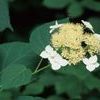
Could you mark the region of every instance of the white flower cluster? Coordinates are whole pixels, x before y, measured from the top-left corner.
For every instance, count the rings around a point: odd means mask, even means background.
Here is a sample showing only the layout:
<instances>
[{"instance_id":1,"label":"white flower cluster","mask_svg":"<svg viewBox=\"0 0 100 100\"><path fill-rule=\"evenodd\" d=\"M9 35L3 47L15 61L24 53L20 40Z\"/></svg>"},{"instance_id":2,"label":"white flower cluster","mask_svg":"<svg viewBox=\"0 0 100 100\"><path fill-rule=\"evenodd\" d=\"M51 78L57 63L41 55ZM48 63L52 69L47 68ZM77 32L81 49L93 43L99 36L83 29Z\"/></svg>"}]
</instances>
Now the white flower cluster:
<instances>
[{"instance_id":1,"label":"white flower cluster","mask_svg":"<svg viewBox=\"0 0 100 100\"><path fill-rule=\"evenodd\" d=\"M51 64L52 69L54 70L58 70L59 69L63 66L65 66L69 64L70 65L70 63L68 61L68 60L62 58L62 56L55 51L50 45L47 45L45 48L45 50L41 52L40 56L45 59L48 59ZM94 70L95 70L95 68L99 67L100 64L96 61L98 61L97 55L93 55L95 56L91 56L90 58L85 58L82 60L85 65L86 65L86 69L90 71L90 72ZM86 27L90 29L94 34L94 36L98 39L100 39L100 35L95 33L92 26L89 22L82 20L82 22L85 26ZM50 31L49 32L51 33L56 29L62 26L64 24L58 24L57 20L55 23L55 25L50 26Z\"/></svg>"},{"instance_id":2,"label":"white flower cluster","mask_svg":"<svg viewBox=\"0 0 100 100\"><path fill-rule=\"evenodd\" d=\"M69 62L61 57L58 53L54 50L53 49L50 45L47 45L44 51L41 51L43 52L39 55L43 58L47 58L50 62L52 66L51 66L53 70L57 70L61 68L61 66L66 66Z\"/></svg>"},{"instance_id":3,"label":"white flower cluster","mask_svg":"<svg viewBox=\"0 0 100 100\"><path fill-rule=\"evenodd\" d=\"M83 61L83 62L86 66L87 70L91 71L90 72L94 70L95 70L95 68L99 67L100 64L96 61L98 60L97 55L93 55L95 56L91 56L88 60L88 58L84 58ZM82 23L93 32L95 37L98 39L100 39L100 35L95 33L93 29L93 27L89 22L82 20Z\"/></svg>"}]
</instances>

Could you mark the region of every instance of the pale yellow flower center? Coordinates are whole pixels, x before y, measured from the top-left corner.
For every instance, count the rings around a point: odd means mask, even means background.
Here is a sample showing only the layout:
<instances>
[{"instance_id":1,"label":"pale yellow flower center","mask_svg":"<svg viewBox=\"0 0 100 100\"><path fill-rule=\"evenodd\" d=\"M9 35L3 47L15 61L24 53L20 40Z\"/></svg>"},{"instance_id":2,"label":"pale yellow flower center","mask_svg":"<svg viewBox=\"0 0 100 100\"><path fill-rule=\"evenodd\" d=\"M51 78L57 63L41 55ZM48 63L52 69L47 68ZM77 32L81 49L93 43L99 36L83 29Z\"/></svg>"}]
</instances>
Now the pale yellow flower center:
<instances>
[{"instance_id":1,"label":"pale yellow flower center","mask_svg":"<svg viewBox=\"0 0 100 100\"><path fill-rule=\"evenodd\" d=\"M67 24L63 24L57 31L52 34L51 39L51 44L61 55L62 56L66 59L70 61L69 62L72 64L75 64L81 61L84 57L85 55L86 57L87 52L91 55L93 55L100 52L100 40L99 40L91 33L84 32L84 27L83 25L78 23L77 24L69 23L65 23ZM84 43L84 45L81 44Z\"/></svg>"}]
</instances>

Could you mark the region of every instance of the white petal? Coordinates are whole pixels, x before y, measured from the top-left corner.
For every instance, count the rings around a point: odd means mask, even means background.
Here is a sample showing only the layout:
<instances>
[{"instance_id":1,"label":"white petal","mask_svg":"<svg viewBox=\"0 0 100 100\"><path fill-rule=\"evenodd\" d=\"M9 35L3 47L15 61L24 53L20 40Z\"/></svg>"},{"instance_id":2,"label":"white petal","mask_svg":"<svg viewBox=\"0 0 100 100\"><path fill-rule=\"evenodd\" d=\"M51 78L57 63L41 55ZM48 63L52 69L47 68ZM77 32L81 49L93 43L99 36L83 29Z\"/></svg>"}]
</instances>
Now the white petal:
<instances>
[{"instance_id":1,"label":"white petal","mask_svg":"<svg viewBox=\"0 0 100 100\"><path fill-rule=\"evenodd\" d=\"M58 25L58 21L56 19L55 24Z\"/></svg>"},{"instance_id":2,"label":"white petal","mask_svg":"<svg viewBox=\"0 0 100 100\"><path fill-rule=\"evenodd\" d=\"M56 29L58 25L52 25L54 26L50 26L50 29Z\"/></svg>"},{"instance_id":3,"label":"white petal","mask_svg":"<svg viewBox=\"0 0 100 100\"><path fill-rule=\"evenodd\" d=\"M89 22L82 20L81 20L84 25L88 28L94 33L95 33L93 29L93 27Z\"/></svg>"},{"instance_id":4,"label":"white petal","mask_svg":"<svg viewBox=\"0 0 100 100\"><path fill-rule=\"evenodd\" d=\"M53 49L49 44L46 48L46 52L52 57L56 56L57 54L57 52L53 50Z\"/></svg>"},{"instance_id":5,"label":"white petal","mask_svg":"<svg viewBox=\"0 0 100 100\"><path fill-rule=\"evenodd\" d=\"M51 66L53 70L59 70L61 68L60 64L56 63L51 63L52 66Z\"/></svg>"},{"instance_id":6,"label":"white petal","mask_svg":"<svg viewBox=\"0 0 100 100\"><path fill-rule=\"evenodd\" d=\"M99 63L95 63L95 68L98 68L100 64Z\"/></svg>"},{"instance_id":7,"label":"white petal","mask_svg":"<svg viewBox=\"0 0 100 100\"><path fill-rule=\"evenodd\" d=\"M56 22L55 22L57 27L60 27L64 24L58 24L58 23L57 19Z\"/></svg>"},{"instance_id":8,"label":"white petal","mask_svg":"<svg viewBox=\"0 0 100 100\"><path fill-rule=\"evenodd\" d=\"M89 65L90 63L88 58L84 58L83 61L83 62L85 65Z\"/></svg>"},{"instance_id":9,"label":"white petal","mask_svg":"<svg viewBox=\"0 0 100 100\"><path fill-rule=\"evenodd\" d=\"M56 57L57 53L56 51L52 51L54 52L50 52L50 56L54 58Z\"/></svg>"},{"instance_id":10,"label":"white petal","mask_svg":"<svg viewBox=\"0 0 100 100\"><path fill-rule=\"evenodd\" d=\"M56 21L55 20L55 25L50 26L50 28L56 28L58 26L58 22Z\"/></svg>"},{"instance_id":11,"label":"white petal","mask_svg":"<svg viewBox=\"0 0 100 100\"><path fill-rule=\"evenodd\" d=\"M83 20L81 20L82 22L87 28L92 29L93 29L92 25L88 22Z\"/></svg>"},{"instance_id":12,"label":"white petal","mask_svg":"<svg viewBox=\"0 0 100 100\"><path fill-rule=\"evenodd\" d=\"M49 53L53 51L53 48L49 45L47 45L45 49L47 53L48 52Z\"/></svg>"},{"instance_id":13,"label":"white petal","mask_svg":"<svg viewBox=\"0 0 100 100\"><path fill-rule=\"evenodd\" d=\"M69 62L67 60L63 59L60 63L61 66L65 66L69 64Z\"/></svg>"},{"instance_id":14,"label":"white petal","mask_svg":"<svg viewBox=\"0 0 100 100\"><path fill-rule=\"evenodd\" d=\"M100 40L100 34L94 34L95 37Z\"/></svg>"},{"instance_id":15,"label":"white petal","mask_svg":"<svg viewBox=\"0 0 100 100\"><path fill-rule=\"evenodd\" d=\"M61 57L59 54L57 54L54 59L54 60L62 66L66 66L69 62Z\"/></svg>"},{"instance_id":16,"label":"white petal","mask_svg":"<svg viewBox=\"0 0 100 100\"><path fill-rule=\"evenodd\" d=\"M54 28L54 25L53 25L49 27L50 29Z\"/></svg>"},{"instance_id":17,"label":"white petal","mask_svg":"<svg viewBox=\"0 0 100 100\"><path fill-rule=\"evenodd\" d=\"M51 66L53 70L57 70L61 68L60 64L55 61L54 59L48 58L48 59L52 66Z\"/></svg>"},{"instance_id":18,"label":"white petal","mask_svg":"<svg viewBox=\"0 0 100 100\"><path fill-rule=\"evenodd\" d=\"M46 51L42 51L40 55L42 58L48 58L48 53Z\"/></svg>"},{"instance_id":19,"label":"white petal","mask_svg":"<svg viewBox=\"0 0 100 100\"><path fill-rule=\"evenodd\" d=\"M89 62L92 63L92 64L97 62L97 56L95 55L89 58Z\"/></svg>"},{"instance_id":20,"label":"white petal","mask_svg":"<svg viewBox=\"0 0 100 100\"><path fill-rule=\"evenodd\" d=\"M54 30L55 29L50 29L49 33L52 33Z\"/></svg>"},{"instance_id":21,"label":"white petal","mask_svg":"<svg viewBox=\"0 0 100 100\"><path fill-rule=\"evenodd\" d=\"M95 65L90 65L86 66L86 69L90 71L91 73L94 69L95 71Z\"/></svg>"},{"instance_id":22,"label":"white petal","mask_svg":"<svg viewBox=\"0 0 100 100\"><path fill-rule=\"evenodd\" d=\"M51 33L56 29L62 26L62 24L58 24L57 20L56 22L55 20L55 25L50 26L51 31L50 29L49 33Z\"/></svg>"}]
</instances>

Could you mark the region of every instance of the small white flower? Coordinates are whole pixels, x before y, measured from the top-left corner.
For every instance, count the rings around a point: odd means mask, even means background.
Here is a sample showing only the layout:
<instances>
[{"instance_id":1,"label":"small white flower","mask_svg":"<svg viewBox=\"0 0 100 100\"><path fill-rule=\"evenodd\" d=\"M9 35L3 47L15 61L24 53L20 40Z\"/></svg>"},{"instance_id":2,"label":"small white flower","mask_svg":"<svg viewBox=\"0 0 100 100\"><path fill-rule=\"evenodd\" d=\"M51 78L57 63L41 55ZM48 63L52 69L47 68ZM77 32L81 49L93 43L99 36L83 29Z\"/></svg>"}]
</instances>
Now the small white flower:
<instances>
[{"instance_id":1,"label":"small white flower","mask_svg":"<svg viewBox=\"0 0 100 100\"><path fill-rule=\"evenodd\" d=\"M93 29L93 26L90 24L91 23L83 20L81 20L84 25L88 28L94 33L95 33Z\"/></svg>"},{"instance_id":2,"label":"small white flower","mask_svg":"<svg viewBox=\"0 0 100 100\"><path fill-rule=\"evenodd\" d=\"M51 33L56 29L62 26L62 24L58 24L57 20L56 22L55 20L55 25L50 26L50 31L49 32Z\"/></svg>"},{"instance_id":3,"label":"small white flower","mask_svg":"<svg viewBox=\"0 0 100 100\"><path fill-rule=\"evenodd\" d=\"M99 67L100 64L97 62L97 56L95 55L93 56L92 56L88 59L89 58L85 58L84 57L83 62L86 66L86 69L90 71L90 72L94 70L95 70L95 68Z\"/></svg>"},{"instance_id":4,"label":"small white flower","mask_svg":"<svg viewBox=\"0 0 100 100\"><path fill-rule=\"evenodd\" d=\"M49 45L47 45L44 51L42 51L40 55L41 57L46 59L47 58L50 62L52 66L51 66L53 70L57 70L61 68L61 66L66 66L69 62L61 57L57 52L53 50L53 48Z\"/></svg>"},{"instance_id":5,"label":"small white flower","mask_svg":"<svg viewBox=\"0 0 100 100\"><path fill-rule=\"evenodd\" d=\"M96 34L95 32L94 36L98 39L100 40L100 34Z\"/></svg>"}]
</instances>

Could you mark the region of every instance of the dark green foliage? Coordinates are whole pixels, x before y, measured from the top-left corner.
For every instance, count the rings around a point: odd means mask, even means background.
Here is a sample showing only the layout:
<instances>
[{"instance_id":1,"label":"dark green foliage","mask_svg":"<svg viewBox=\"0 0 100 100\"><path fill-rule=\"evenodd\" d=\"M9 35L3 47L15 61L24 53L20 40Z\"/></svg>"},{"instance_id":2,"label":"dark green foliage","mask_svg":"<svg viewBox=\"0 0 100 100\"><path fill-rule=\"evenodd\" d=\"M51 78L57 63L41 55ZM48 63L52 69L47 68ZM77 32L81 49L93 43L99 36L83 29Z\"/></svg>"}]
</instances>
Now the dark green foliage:
<instances>
[{"instance_id":1,"label":"dark green foliage","mask_svg":"<svg viewBox=\"0 0 100 100\"><path fill-rule=\"evenodd\" d=\"M43 3L43 5L49 8L53 8L58 9L64 8L66 6L70 3L70 0L44 0Z\"/></svg>"},{"instance_id":2,"label":"dark green foliage","mask_svg":"<svg viewBox=\"0 0 100 100\"><path fill-rule=\"evenodd\" d=\"M100 1L98 0L0 0L0 100L100 100L100 68L96 69L94 72L90 73L90 72L86 70L85 66L81 63L76 66L69 66L63 67L59 70L57 71L53 71L50 66L46 69L45 69L38 73L34 74L34 72L38 64L40 59L41 59L39 55L50 42L50 38L49 27L52 25L54 25L56 20L58 20L58 23L66 23L70 21L76 22L82 19L87 20L92 24L96 33L100 33ZM41 63L40 68L42 68L49 63L45 60L43 60L42 65ZM13 42L9 42L8 44L8 41L15 41ZM28 41L27 43L24 41ZM100 62L100 58L99 56L99 60Z\"/></svg>"},{"instance_id":3,"label":"dark green foliage","mask_svg":"<svg viewBox=\"0 0 100 100\"><path fill-rule=\"evenodd\" d=\"M30 82L31 80L32 75L31 71L24 66L24 65L17 64L15 65L11 65L7 67L3 70L2 69L1 82L1 89L8 89L18 87L22 85L24 85Z\"/></svg>"},{"instance_id":4,"label":"dark green foliage","mask_svg":"<svg viewBox=\"0 0 100 100\"><path fill-rule=\"evenodd\" d=\"M0 92L0 100L11 100L12 96L11 92L9 91L10 92L6 91L3 91L5 92Z\"/></svg>"},{"instance_id":5,"label":"dark green foliage","mask_svg":"<svg viewBox=\"0 0 100 100\"><path fill-rule=\"evenodd\" d=\"M2 31L7 28L10 28L12 31L13 29L11 25L10 22L9 9L8 0L0 0L0 31Z\"/></svg>"},{"instance_id":6,"label":"dark green foliage","mask_svg":"<svg viewBox=\"0 0 100 100\"><path fill-rule=\"evenodd\" d=\"M16 42L12 42L14 43L8 43L0 45L0 52L1 58L0 56L1 62L1 66L0 67L1 69L8 66L9 65L17 63L22 64L28 67L35 67L36 63L35 59L36 60L38 60L38 59L37 55L33 52L28 43Z\"/></svg>"}]
</instances>

